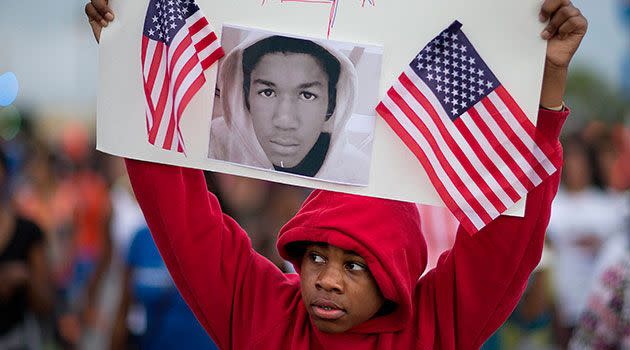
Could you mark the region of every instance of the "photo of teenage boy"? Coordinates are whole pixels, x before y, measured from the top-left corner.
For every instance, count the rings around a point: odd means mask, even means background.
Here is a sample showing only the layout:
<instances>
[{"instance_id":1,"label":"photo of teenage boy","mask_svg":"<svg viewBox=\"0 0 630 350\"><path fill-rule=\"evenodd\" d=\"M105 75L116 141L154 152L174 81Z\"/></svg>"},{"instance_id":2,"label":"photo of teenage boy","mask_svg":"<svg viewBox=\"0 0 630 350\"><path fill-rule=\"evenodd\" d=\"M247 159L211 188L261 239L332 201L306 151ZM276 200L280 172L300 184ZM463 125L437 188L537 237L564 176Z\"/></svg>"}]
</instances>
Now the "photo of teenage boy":
<instances>
[{"instance_id":1,"label":"photo of teenage boy","mask_svg":"<svg viewBox=\"0 0 630 350\"><path fill-rule=\"evenodd\" d=\"M222 62L217 84L222 108L222 116L213 120L211 127L209 157L255 167L341 182L366 184L369 170L369 156L349 143L346 125L354 110L357 87L357 74L352 62L341 52L312 41L282 36L262 36L252 32L249 37L229 52Z\"/></svg>"}]
</instances>

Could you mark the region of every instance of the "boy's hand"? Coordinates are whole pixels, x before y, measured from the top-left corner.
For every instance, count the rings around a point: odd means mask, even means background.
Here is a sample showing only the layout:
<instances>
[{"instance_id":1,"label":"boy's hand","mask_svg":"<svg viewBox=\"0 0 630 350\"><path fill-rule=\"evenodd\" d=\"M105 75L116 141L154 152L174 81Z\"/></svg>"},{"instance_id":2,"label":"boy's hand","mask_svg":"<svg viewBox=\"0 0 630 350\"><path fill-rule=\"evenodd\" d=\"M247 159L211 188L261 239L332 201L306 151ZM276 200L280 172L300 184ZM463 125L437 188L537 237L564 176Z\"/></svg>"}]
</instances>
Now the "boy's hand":
<instances>
[{"instance_id":1,"label":"boy's hand","mask_svg":"<svg viewBox=\"0 0 630 350\"><path fill-rule=\"evenodd\" d=\"M587 30L587 20L575 6L568 0L545 0L542 6L540 14L540 20L549 23L541 34L542 38L548 41L548 46L547 50L540 104L544 107L551 108L562 105L568 67L571 60L578 48Z\"/></svg>"},{"instance_id":2,"label":"boy's hand","mask_svg":"<svg viewBox=\"0 0 630 350\"><path fill-rule=\"evenodd\" d=\"M95 38L98 43L100 39L100 35L102 28L107 26L114 18L113 12L111 10L108 6L108 0L91 0L85 7L85 12L88 18L89 23L91 27Z\"/></svg>"}]
</instances>

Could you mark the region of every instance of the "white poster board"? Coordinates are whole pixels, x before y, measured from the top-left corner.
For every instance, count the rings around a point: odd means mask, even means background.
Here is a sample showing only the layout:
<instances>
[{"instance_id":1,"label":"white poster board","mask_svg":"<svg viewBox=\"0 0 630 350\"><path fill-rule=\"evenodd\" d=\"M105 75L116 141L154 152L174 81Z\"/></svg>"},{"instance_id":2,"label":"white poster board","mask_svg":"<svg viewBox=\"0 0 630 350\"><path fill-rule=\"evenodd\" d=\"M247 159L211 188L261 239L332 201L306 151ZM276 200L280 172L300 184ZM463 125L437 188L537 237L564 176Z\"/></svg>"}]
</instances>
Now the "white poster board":
<instances>
[{"instance_id":1,"label":"white poster board","mask_svg":"<svg viewBox=\"0 0 630 350\"><path fill-rule=\"evenodd\" d=\"M220 38L222 25L226 23L307 37L376 45L384 47L379 86L381 96L410 61L431 39L455 20L460 21L466 34L498 78L534 123L537 113L546 43L538 36L544 27L538 20L540 0L511 1L495 0L451 0L437 1L421 0L371 1L351 0L310 3L303 1L259 0L197 0ZM162 150L146 142L145 110L140 56L142 32L148 1L109 0L117 19L102 32L99 61L99 90L97 106L97 149L119 156L215 171L302 186L444 206L418 161L382 119L376 117L368 186L357 186L340 184L240 166L208 159L209 130L217 68L213 66L205 72L207 83L191 101L180 124L186 139L187 155ZM525 202L521 200L506 213L523 216ZM332 16L335 24L328 33Z\"/></svg>"}]
</instances>

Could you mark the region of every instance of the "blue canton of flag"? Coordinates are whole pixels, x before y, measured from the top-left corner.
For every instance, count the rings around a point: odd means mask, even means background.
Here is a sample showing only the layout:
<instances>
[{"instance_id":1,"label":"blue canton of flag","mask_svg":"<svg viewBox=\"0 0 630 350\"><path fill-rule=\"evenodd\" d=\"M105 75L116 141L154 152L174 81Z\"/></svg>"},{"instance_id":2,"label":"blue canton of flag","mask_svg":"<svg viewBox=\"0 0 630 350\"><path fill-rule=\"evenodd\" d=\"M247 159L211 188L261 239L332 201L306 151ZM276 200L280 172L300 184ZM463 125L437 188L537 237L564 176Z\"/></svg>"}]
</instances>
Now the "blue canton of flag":
<instances>
[{"instance_id":1,"label":"blue canton of flag","mask_svg":"<svg viewBox=\"0 0 630 350\"><path fill-rule=\"evenodd\" d=\"M481 58L475 49L461 30L461 23L456 22L430 42L414 59L409 65L423 80L436 96L444 108L449 114L450 118L454 120L471 107L479 102L497 87L500 83Z\"/></svg>"},{"instance_id":2,"label":"blue canton of flag","mask_svg":"<svg viewBox=\"0 0 630 350\"><path fill-rule=\"evenodd\" d=\"M149 39L160 41L168 45L170 45L175 35L186 23L186 19L199 10L199 8L192 0L151 0L147 12L144 25L144 33Z\"/></svg>"}]
</instances>

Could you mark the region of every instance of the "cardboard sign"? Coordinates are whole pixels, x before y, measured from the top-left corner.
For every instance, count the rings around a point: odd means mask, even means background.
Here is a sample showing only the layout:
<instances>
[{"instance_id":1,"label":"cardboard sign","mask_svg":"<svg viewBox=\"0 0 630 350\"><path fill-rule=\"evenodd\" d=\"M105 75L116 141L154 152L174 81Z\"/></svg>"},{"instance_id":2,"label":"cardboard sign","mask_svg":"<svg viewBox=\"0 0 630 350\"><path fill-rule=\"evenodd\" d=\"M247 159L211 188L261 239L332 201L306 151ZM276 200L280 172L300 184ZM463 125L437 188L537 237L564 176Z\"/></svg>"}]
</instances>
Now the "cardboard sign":
<instances>
[{"instance_id":1,"label":"cardboard sign","mask_svg":"<svg viewBox=\"0 0 630 350\"><path fill-rule=\"evenodd\" d=\"M224 42L227 55L250 35L260 37L274 35L308 41L343 53L342 62L351 61L359 50L363 61L353 65L359 81L354 109L345 125L352 133L348 144L359 150L363 162L339 161L340 170L331 176L318 176L318 164L345 152L335 153L334 132L328 141L329 151L317 156L305 155L304 147L322 140L311 136L299 141L296 137L271 133L264 139L262 130L247 139L256 146L259 157L265 155L268 162L249 164L212 151L211 127L224 114L224 106L214 107L217 99L217 75L221 61L204 72L205 84L188 104L178 123L186 153L162 149L147 141L147 126L141 57L141 44L148 1L111 0L110 4L117 18L104 30L100 42L99 91L97 107L97 148L104 152L131 158L222 172L294 185L437 205L443 205L420 164L414 156L379 117L369 120L375 114L371 109L413 57L437 34L455 20L459 20L476 48L532 121L536 119L546 44L538 35L544 26L538 20L540 0L510 2L495 0L450 0L446 1L404 0L385 2L338 0L323 1L253 0L201 0L197 2L221 41L228 39L230 30L239 33L232 43ZM285 90L264 90L265 83L281 84L258 77L260 96L248 91L248 98L275 96ZM328 96L320 96L313 91L299 91L303 103ZM506 213L522 216L524 207L522 200ZM296 165L307 158L316 164L308 171ZM283 62L288 66L299 67L300 62ZM346 175L360 168L366 168L354 176ZM314 64L311 58L310 66L322 68L321 62ZM331 131L329 127L317 125L323 132ZM281 62L268 62L267 68ZM294 73L306 70L293 68Z\"/></svg>"}]
</instances>

